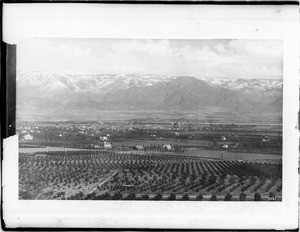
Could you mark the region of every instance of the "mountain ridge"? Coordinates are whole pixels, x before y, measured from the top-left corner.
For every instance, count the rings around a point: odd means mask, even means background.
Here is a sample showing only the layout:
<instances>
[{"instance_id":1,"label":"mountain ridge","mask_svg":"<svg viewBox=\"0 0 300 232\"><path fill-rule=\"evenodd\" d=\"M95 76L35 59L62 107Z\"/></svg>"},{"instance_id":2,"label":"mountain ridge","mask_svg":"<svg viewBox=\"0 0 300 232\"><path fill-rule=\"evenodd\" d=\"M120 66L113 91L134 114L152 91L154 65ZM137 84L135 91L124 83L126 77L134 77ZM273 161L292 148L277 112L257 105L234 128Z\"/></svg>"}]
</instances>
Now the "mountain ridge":
<instances>
[{"instance_id":1,"label":"mountain ridge","mask_svg":"<svg viewBox=\"0 0 300 232\"><path fill-rule=\"evenodd\" d=\"M109 111L118 110L141 111L145 110L172 111L194 111L206 109L219 109L226 112L244 112L249 111L280 112L282 109L282 80L239 79L217 78L199 78L186 76L170 77L152 74L145 75L133 74L68 75L52 72L20 72L17 76L17 108L21 114L25 112L35 110L42 113L53 114L58 111L69 111L73 112L83 109L88 113L94 110L104 110Z\"/></svg>"}]
</instances>

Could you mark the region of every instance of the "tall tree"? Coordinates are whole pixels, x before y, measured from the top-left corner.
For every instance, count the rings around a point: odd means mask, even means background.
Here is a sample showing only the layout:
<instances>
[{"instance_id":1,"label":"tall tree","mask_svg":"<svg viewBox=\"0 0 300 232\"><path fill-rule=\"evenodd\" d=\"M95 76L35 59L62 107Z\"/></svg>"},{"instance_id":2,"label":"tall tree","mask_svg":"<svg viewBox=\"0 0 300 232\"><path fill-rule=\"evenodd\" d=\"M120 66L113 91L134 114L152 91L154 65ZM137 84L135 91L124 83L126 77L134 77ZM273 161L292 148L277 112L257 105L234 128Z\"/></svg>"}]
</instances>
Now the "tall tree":
<instances>
[{"instance_id":1,"label":"tall tree","mask_svg":"<svg viewBox=\"0 0 300 232\"><path fill-rule=\"evenodd\" d=\"M214 194L213 194L210 199L210 201L217 201L217 196Z\"/></svg>"},{"instance_id":2,"label":"tall tree","mask_svg":"<svg viewBox=\"0 0 300 232\"><path fill-rule=\"evenodd\" d=\"M246 201L246 194L242 192L239 197L239 200L242 201Z\"/></svg>"},{"instance_id":3,"label":"tall tree","mask_svg":"<svg viewBox=\"0 0 300 232\"><path fill-rule=\"evenodd\" d=\"M257 201L261 201L261 195L260 194L256 192L254 195L254 200Z\"/></svg>"},{"instance_id":4,"label":"tall tree","mask_svg":"<svg viewBox=\"0 0 300 232\"><path fill-rule=\"evenodd\" d=\"M229 193L227 193L224 198L224 201L231 201L232 197L233 196Z\"/></svg>"}]
</instances>

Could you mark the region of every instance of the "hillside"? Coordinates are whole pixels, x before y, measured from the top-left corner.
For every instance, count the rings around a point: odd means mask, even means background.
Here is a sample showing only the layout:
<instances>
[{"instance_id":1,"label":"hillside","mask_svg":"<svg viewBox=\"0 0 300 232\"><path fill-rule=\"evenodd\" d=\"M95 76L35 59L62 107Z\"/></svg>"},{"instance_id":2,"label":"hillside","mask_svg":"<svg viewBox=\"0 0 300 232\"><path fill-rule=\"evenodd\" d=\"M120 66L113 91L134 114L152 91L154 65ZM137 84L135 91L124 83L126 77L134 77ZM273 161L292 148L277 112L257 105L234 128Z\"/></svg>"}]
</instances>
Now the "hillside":
<instances>
[{"instance_id":1,"label":"hillside","mask_svg":"<svg viewBox=\"0 0 300 232\"><path fill-rule=\"evenodd\" d=\"M23 72L18 74L17 81L17 113L21 118L23 114L28 114L35 112L42 115L46 114L50 117L58 112L63 115L64 110L69 115L73 113L80 112L87 116L94 111L155 111L168 112L172 111L181 112L187 111L192 112L198 110L212 112L216 111L237 113L242 112L281 112L282 108L282 80L235 79L217 78L175 77L169 77L154 75L126 75L68 75L51 72L47 73L43 72Z\"/></svg>"}]
</instances>

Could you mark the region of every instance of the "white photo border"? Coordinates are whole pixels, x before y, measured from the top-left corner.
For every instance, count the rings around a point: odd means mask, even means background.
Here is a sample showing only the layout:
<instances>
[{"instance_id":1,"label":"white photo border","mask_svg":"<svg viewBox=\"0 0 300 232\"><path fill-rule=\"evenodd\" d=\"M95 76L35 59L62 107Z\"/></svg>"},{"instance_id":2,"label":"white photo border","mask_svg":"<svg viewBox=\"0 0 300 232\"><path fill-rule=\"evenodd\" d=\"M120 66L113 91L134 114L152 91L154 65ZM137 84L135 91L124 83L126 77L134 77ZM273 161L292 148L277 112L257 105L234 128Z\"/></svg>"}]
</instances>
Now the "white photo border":
<instances>
[{"instance_id":1,"label":"white photo border","mask_svg":"<svg viewBox=\"0 0 300 232\"><path fill-rule=\"evenodd\" d=\"M211 202L115 201L91 201L27 200L18 200L18 139L16 135L4 140L3 178L3 194L4 220L7 227L65 227L88 228L170 228L213 229L292 229L298 228L298 140L299 80L299 27L298 9L296 5L171 5L74 4L3 4L3 36L5 43L18 44L25 38L86 38L185 39L268 39L282 40L284 48L283 61L283 191L282 202Z\"/></svg>"}]
</instances>

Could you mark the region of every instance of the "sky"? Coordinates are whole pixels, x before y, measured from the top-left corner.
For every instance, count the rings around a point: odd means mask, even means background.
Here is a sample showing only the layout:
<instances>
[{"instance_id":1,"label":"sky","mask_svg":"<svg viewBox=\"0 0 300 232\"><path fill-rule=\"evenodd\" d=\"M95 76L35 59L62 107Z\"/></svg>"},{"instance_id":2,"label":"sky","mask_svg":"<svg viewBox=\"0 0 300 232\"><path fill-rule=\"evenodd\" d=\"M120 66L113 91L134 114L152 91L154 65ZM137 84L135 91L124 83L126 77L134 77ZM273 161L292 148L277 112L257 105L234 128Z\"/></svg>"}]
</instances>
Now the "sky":
<instances>
[{"instance_id":1,"label":"sky","mask_svg":"<svg viewBox=\"0 0 300 232\"><path fill-rule=\"evenodd\" d=\"M27 39L18 44L17 55L17 71L34 71L57 72L67 74L154 74L168 76L220 77L230 78L259 79L282 79L283 73L283 52L282 41L278 40L179 40L127 39Z\"/></svg>"}]
</instances>

